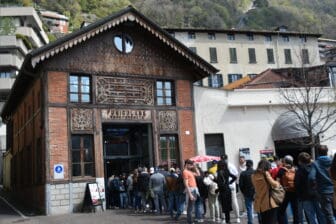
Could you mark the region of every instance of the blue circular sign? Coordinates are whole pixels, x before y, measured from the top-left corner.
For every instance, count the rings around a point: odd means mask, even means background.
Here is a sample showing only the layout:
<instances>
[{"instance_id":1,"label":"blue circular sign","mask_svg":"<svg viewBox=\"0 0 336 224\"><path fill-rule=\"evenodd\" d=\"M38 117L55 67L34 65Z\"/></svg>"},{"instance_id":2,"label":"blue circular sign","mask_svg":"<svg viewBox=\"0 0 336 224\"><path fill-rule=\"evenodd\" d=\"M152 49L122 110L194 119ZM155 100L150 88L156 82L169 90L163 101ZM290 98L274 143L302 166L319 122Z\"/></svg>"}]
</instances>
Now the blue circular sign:
<instances>
[{"instance_id":1,"label":"blue circular sign","mask_svg":"<svg viewBox=\"0 0 336 224\"><path fill-rule=\"evenodd\" d=\"M63 171L63 167L59 165L55 167L55 172L57 173L61 173Z\"/></svg>"}]
</instances>

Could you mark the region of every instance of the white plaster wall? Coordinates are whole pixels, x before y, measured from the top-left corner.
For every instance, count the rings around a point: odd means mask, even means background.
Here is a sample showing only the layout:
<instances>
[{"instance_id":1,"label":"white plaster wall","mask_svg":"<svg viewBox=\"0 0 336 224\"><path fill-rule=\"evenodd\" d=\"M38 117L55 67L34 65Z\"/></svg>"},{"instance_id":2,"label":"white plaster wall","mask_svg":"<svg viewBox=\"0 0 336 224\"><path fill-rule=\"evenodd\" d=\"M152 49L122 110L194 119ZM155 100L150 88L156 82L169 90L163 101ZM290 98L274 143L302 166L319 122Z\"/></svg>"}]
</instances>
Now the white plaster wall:
<instances>
[{"instance_id":1,"label":"white plaster wall","mask_svg":"<svg viewBox=\"0 0 336 224\"><path fill-rule=\"evenodd\" d=\"M260 150L267 149L274 149L274 143L271 136L271 132L273 124L280 114L286 111L285 107L281 103L280 97L278 91L273 89L261 90L248 90L228 91L203 87L194 87L195 112L197 141L197 150L198 154L202 155L206 154L205 149L204 134L218 133L222 133L224 137L225 151L229 157L229 161L238 166L239 148L250 148L251 158L256 164L260 158ZM334 138L327 141L322 140L336 133L336 125L326 133L324 137L321 136L322 143L328 145L330 152L336 151L336 139Z\"/></svg>"}]
</instances>

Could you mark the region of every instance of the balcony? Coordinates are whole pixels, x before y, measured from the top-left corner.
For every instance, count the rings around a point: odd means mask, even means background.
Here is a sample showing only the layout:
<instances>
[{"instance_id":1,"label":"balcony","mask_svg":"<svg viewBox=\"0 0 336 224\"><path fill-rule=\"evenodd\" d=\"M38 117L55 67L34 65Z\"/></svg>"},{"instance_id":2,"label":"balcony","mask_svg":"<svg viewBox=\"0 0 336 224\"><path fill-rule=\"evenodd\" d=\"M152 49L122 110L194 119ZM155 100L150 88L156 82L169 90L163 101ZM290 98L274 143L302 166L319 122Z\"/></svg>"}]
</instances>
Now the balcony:
<instances>
[{"instance_id":1,"label":"balcony","mask_svg":"<svg viewBox=\"0 0 336 224\"><path fill-rule=\"evenodd\" d=\"M17 55L8 53L0 53L0 66L3 66L14 67L18 69L21 67L24 58L19 58Z\"/></svg>"},{"instance_id":2,"label":"balcony","mask_svg":"<svg viewBox=\"0 0 336 224\"><path fill-rule=\"evenodd\" d=\"M15 78L0 78L0 91L2 92L3 90L10 91L11 88L15 81ZM1 102L1 98L0 100L0 112L2 108Z\"/></svg>"},{"instance_id":3,"label":"balcony","mask_svg":"<svg viewBox=\"0 0 336 224\"><path fill-rule=\"evenodd\" d=\"M28 53L28 49L27 48L21 39L17 39L15 35L11 35L13 36L0 36L0 46L3 48L17 48L21 50L25 55Z\"/></svg>"},{"instance_id":4,"label":"balcony","mask_svg":"<svg viewBox=\"0 0 336 224\"><path fill-rule=\"evenodd\" d=\"M48 43L48 39L43 38L41 39L31 27L17 27L16 33L18 33L27 36L32 43L35 47L40 47L47 43Z\"/></svg>"}]
</instances>

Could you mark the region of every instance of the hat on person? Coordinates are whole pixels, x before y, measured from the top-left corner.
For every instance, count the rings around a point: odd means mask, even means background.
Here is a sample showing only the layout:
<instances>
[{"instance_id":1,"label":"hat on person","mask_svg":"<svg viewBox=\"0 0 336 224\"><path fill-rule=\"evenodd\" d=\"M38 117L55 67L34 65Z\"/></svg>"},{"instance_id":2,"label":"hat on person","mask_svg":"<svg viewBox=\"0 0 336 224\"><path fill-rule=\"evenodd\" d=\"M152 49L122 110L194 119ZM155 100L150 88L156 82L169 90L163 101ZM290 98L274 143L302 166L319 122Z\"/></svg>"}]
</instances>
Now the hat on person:
<instances>
[{"instance_id":1,"label":"hat on person","mask_svg":"<svg viewBox=\"0 0 336 224\"><path fill-rule=\"evenodd\" d=\"M175 172L176 171L175 168L171 167L173 168L170 168L170 172Z\"/></svg>"},{"instance_id":2,"label":"hat on person","mask_svg":"<svg viewBox=\"0 0 336 224\"><path fill-rule=\"evenodd\" d=\"M151 167L149 171L150 174L153 174L154 172L154 167Z\"/></svg>"}]
</instances>

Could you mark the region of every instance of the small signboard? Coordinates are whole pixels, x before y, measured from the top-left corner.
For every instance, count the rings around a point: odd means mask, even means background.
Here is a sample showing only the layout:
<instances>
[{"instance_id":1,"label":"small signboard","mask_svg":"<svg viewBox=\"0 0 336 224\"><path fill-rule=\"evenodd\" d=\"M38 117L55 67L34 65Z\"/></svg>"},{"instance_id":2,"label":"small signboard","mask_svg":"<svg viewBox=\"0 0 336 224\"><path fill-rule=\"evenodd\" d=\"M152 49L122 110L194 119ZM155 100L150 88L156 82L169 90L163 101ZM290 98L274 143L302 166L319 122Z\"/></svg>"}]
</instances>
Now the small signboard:
<instances>
[{"instance_id":1,"label":"small signboard","mask_svg":"<svg viewBox=\"0 0 336 224\"><path fill-rule=\"evenodd\" d=\"M265 150L260 150L260 155L261 159L268 159L266 160L274 159L274 150L272 149L263 149Z\"/></svg>"},{"instance_id":2,"label":"small signboard","mask_svg":"<svg viewBox=\"0 0 336 224\"><path fill-rule=\"evenodd\" d=\"M103 200L100 193L98 183L96 182L92 183L87 183L86 188L83 206L82 209L82 211L87 210L85 209L90 208L90 211L96 211L95 207L97 206L101 206L102 212L104 209ZM105 193L104 196L105 198Z\"/></svg>"},{"instance_id":3,"label":"small signboard","mask_svg":"<svg viewBox=\"0 0 336 224\"><path fill-rule=\"evenodd\" d=\"M55 164L54 167L54 179L64 179L64 168L63 164Z\"/></svg>"},{"instance_id":4,"label":"small signboard","mask_svg":"<svg viewBox=\"0 0 336 224\"><path fill-rule=\"evenodd\" d=\"M239 151L239 156L244 156L245 158L245 160L250 160L251 158L250 152L250 148L240 148Z\"/></svg>"}]
</instances>

